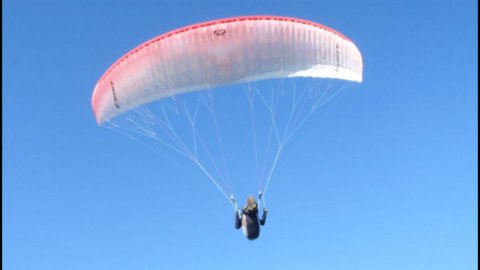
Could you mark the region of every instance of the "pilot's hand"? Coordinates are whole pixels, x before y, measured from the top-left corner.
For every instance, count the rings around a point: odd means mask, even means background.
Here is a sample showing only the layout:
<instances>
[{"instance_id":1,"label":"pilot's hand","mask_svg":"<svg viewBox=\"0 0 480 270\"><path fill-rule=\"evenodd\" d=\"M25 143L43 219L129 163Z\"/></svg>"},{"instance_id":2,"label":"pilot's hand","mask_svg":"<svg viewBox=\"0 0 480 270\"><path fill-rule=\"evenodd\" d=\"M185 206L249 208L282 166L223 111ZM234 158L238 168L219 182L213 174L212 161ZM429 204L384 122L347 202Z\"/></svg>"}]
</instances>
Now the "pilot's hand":
<instances>
[{"instance_id":1,"label":"pilot's hand","mask_svg":"<svg viewBox=\"0 0 480 270\"><path fill-rule=\"evenodd\" d=\"M267 208L263 208L264 213L265 212L268 212L268 209Z\"/></svg>"}]
</instances>

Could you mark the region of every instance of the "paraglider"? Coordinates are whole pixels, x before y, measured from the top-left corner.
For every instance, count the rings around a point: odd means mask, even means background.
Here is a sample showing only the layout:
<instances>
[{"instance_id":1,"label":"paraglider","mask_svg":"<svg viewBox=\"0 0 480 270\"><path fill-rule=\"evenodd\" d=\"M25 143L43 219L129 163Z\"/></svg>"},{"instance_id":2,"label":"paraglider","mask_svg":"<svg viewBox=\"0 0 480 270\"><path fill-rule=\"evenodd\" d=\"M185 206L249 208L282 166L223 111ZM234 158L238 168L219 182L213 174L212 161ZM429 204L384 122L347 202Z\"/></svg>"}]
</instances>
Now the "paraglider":
<instances>
[{"instance_id":1,"label":"paraglider","mask_svg":"<svg viewBox=\"0 0 480 270\"><path fill-rule=\"evenodd\" d=\"M168 147L193 162L222 193L236 211L236 227L243 227L248 240L258 238L259 226L265 224L266 206L262 218L258 218L258 204L250 198L246 208L239 212L228 182L228 173L221 173L222 168L226 171L225 158L212 96L208 91L229 85L240 85L275 79L282 80L292 78L318 78L357 82L361 82L363 65L361 54L354 43L345 36L332 29L317 23L295 18L275 16L243 16L216 20L188 26L161 35L142 44L119 59L104 73L95 86L92 98L92 107L98 124L109 126L134 135L142 135ZM318 89L308 89L298 94L296 88L289 91L293 97L283 133L278 123L278 95L273 89L271 102L256 87L246 87L252 121L255 128L253 105L265 104L271 125L265 125L268 129L268 140L276 140L276 149L270 143L265 147L267 154L273 152L261 167L258 153L260 145L256 140L257 129L253 128L259 193L265 194L280 155L286 144L306 119L302 112L311 113L323 104ZM200 134L197 119L203 108L205 114L210 114L214 125L213 130L219 144L218 156L222 159L220 167L215 164L215 155L210 152ZM179 131L190 130L190 146L174 128L175 121L171 120L174 114L184 114L187 125ZM172 103L161 106L158 114L152 113L146 106L172 98ZM187 93L198 93L202 96L190 106L180 98ZM201 159L201 149L204 157L214 163L210 169ZM118 124L115 120L126 116L125 121ZM161 139L159 134L166 134Z\"/></svg>"},{"instance_id":2,"label":"paraglider","mask_svg":"<svg viewBox=\"0 0 480 270\"><path fill-rule=\"evenodd\" d=\"M260 233L260 226L264 226L266 221L268 210L265 206L263 209L263 213L261 218L259 217L258 204L253 196L249 196L244 207L243 206L242 210L240 214L237 210L235 213L235 228L238 229L242 228L244 234L248 240L254 240L258 238Z\"/></svg>"}]
</instances>

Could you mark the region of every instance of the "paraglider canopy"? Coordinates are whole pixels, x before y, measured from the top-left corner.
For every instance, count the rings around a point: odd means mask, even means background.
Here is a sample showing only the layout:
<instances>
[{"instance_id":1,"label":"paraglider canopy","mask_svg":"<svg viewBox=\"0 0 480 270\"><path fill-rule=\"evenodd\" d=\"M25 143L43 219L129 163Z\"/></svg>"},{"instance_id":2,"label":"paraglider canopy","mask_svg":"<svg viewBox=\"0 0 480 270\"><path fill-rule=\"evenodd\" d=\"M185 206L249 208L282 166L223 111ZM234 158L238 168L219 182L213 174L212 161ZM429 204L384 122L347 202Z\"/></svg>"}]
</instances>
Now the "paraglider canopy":
<instances>
[{"instance_id":1,"label":"paraglider canopy","mask_svg":"<svg viewBox=\"0 0 480 270\"><path fill-rule=\"evenodd\" d=\"M164 34L144 43L126 54L113 64L98 81L93 92L92 105L96 119L99 124L138 106L163 98L187 92L202 90L224 85L276 78L297 77L309 77L332 78L362 82L362 57L354 43L346 37L334 30L320 24L296 18L273 16L247 16L221 19L189 26Z\"/></svg>"}]
</instances>

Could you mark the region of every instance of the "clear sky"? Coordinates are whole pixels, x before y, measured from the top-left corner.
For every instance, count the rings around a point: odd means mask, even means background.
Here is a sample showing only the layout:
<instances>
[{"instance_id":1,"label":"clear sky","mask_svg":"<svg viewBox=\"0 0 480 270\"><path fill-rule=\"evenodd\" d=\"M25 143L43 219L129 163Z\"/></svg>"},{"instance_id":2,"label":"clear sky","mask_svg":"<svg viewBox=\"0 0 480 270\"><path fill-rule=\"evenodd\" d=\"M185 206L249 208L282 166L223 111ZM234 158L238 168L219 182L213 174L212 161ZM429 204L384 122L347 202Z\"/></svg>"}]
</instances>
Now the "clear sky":
<instances>
[{"instance_id":1,"label":"clear sky","mask_svg":"<svg viewBox=\"0 0 480 270\"><path fill-rule=\"evenodd\" d=\"M478 34L477 1L457 0L453 1L250 1L35 1L3 1L2 162L3 269L62 269L244 269L248 267L265 269L458 270L477 268L477 206ZM190 24L219 18L254 14L267 14L297 17L317 22L338 30L356 43L364 57L364 83L350 88L326 113L316 112L298 133L281 158L268 192L269 217L258 241L248 241L233 226L233 211L224 198L196 167L172 153L156 154L135 141L97 125L90 104L93 87L105 70L119 57L142 42L168 31ZM255 179L231 180L241 191L255 193ZM243 173L239 164L230 167L232 178ZM243 202L245 193L238 198Z\"/></svg>"}]
</instances>

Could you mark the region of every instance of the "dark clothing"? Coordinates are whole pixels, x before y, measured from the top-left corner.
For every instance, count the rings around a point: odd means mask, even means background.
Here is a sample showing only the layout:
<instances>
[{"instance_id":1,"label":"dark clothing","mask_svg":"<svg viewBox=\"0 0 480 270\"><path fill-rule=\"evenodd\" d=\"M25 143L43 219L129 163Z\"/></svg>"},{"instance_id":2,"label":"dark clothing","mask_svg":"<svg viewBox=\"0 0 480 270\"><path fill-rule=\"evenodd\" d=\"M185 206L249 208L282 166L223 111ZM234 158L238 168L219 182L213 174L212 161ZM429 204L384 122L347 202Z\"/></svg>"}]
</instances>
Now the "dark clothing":
<instances>
[{"instance_id":1,"label":"dark clothing","mask_svg":"<svg viewBox=\"0 0 480 270\"><path fill-rule=\"evenodd\" d=\"M244 208L242 212L242 217L239 216L238 212L235 213L235 228L238 229L243 226L243 231L248 240L253 240L259 237L260 231L260 226L265 224L267 212L263 210L262 219L259 218L258 210L250 211Z\"/></svg>"}]
</instances>

